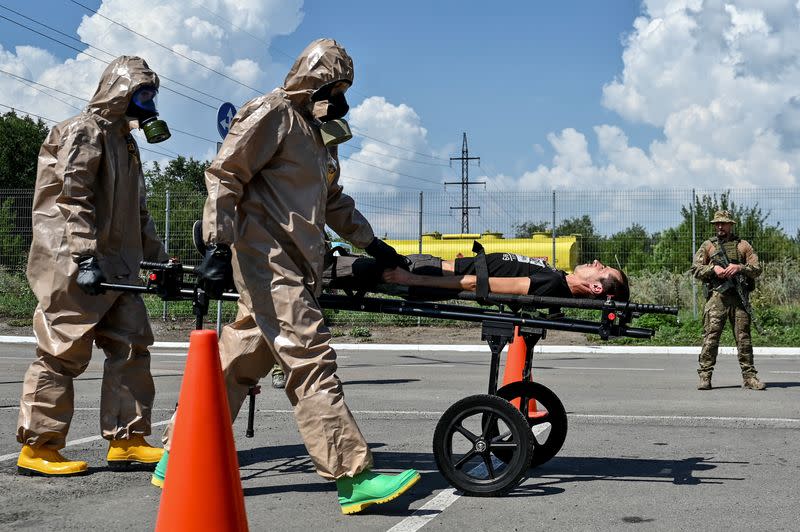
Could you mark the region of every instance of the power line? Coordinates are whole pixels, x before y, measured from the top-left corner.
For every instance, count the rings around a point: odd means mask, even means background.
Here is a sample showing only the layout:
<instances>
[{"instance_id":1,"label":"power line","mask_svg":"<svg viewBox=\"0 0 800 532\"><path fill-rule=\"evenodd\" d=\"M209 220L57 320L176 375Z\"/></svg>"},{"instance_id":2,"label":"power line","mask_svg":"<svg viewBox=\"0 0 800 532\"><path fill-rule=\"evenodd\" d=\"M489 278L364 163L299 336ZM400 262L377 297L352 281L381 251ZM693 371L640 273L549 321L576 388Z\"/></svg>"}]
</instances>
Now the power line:
<instances>
[{"instance_id":1,"label":"power line","mask_svg":"<svg viewBox=\"0 0 800 532\"><path fill-rule=\"evenodd\" d=\"M75 0L69 0L73 3L165 49L210 71L258 93L263 94L261 90L245 84L223 73L211 68L160 43L140 33L125 25L118 22ZM107 65L109 62L93 55L84 50L80 49L10 18L0 15L0 18L95 60ZM66 33L38 21L5 6L0 3L1 7L26 19L36 23L59 34L82 44L93 50L96 50L111 57L117 57L117 55L82 41ZM431 159L444 161L445 159L416 151L361 133L357 136L371 139L376 142ZM163 79L223 103L226 100L163 75L158 75ZM216 107L191 96L161 84L161 88L195 102L208 108L216 110ZM279 50L274 49L290 58L291 56ZM420 161L409 161L413 162L424 163ZM218 18L225 19L215 14ZM402 160L400 157L393 157Z\"/></svg>"},{"instance_id":2,"label":"power line","mask_svg":"<svg viewBox=\"0 0 800 532\"><path fill-rule=\"evenodd\" d=\"M60 122L25 110L18 107L14 107L1 103L0 102L0 106L11 110L12 111L18 111L27 115L36 117L44 121L56 124ZM154 153L166 157L171 160L176 158L168 154L149 148L139 147L139 150ZM177 156L181 155L175 154Z\"/></svg>"},{"instance_id":3,"label":"power line","mask_svg":"<svg viewBox=\"0 0 800 532\"><path fill-rule=\"evenodd\" d=\"M37 87L36 85L47 88L51 90L57 90L51 88L21 77L6 71L0 68L0 73L5 74L13 78L17 81L26 85L52 98L57 100L74 109L81 111L82 109L64 100ZM62 92L61 90L56 92ZM69 96L75 96L67 94Z\"/></svg>"},{"instance_id":4,"label":"power line","mask_svg":"<svg viewBox=\"0 0 800 532\"><path fill-rule=\"evenodd\" d=\"M501 205L498 203L494 196L490 194L486 197L498 207L498 212L502 213L506 218L509 228L514 229L517 224L515 223L515 219L508 210L513 204L514 208L514 214L519 220L520 216L515 202L508 202ZM500 189L493 181L487 179L488 186L499 193L508 193L509 191ZM482 166L492 173L498 175L497 169L491 165L482 160Z\"/></svg>"},{"instance_id":5,"label":"power line","mask_svg":"<svg viewBox=\"0 0 800 532\"><path fill-rule=\"evenodd\" d=\"M50 86L39 83L32 80L15 74L2 69L0 69L0 73L2 73L14 78L19 81L25 82L41 87L48 89L63 95L87 102L88 100L68 92L60 90Z\"/></svg>"},{"instance_id":6,"label":"power line","mask_svg":"<svg viewBox=\"0 0 800 532\"><path fill-rule=\"evenodd\" d=\"M112 23L117 25L136 35L149 41L166 50L207 70L215 73L239 85L249 89L259 94L263 94L264 91L250 86L236 79L205 65L198 61L178 52L167 46L121 23L116 21L81 3L76 0L69 0L73 3L107 20Z\"/></svg>"},{"instance_id":7,"label":"power line","mask_svg":"<svg viewBox=\"0 0 800 532\"><path fill-rule=\"evenodd\" d=\"M272 43L253 34L244 29L210 9L197 2L193 2L192 5L199 8L220 20L226 23L235 30L243 33L263 44L269 49L277 52L291 61L294 62L297 58L275 47ZM360 95L366 97L364 93L355 88L350 87L349 91Z\"/></svg>"},{"instance_id":8,"label":"power line","mask_svg":"<svg viewBox=\"0 0 800 532\"><path fill-rule=\"evenodd\" d=\"M60 90L50 86L35 82L31 80L0 69L0 73L8 75L23 83L28 82L71 97L88 103L90 100L65 91ZM196 138L216 145L217 141L195 134L175 128L170 128L172 131ZM45 94L62 102L80 111L81 109L74 106L54 96L43 91L40 91Z\"/></svg>"},{"instance_id":9,"label":"power line","mask_svg":"<svg viewBox=\"0 0 800 532\"><path fill-rule=\"evenodd\" d=\"M445 161L446 159L439 157L430 155L415 151L411 149L384 141L380 139L370 136L362 132L357 128L352 128L354 132L359 133L358 137L359 136L367 138L386 145L390 146L419 155L425 157L437 160Z\"/></svg>"},{"instance_id":10,"label":"power line","mask_svg":"<svg viewBox=\"0 0 800 532\"><path fill-rule=\"evenodd\" d=\"M356 206L360 208L362 206L366 206L375 209L386 211L412 215L419 215L419 211L414 211L404 210L387 207L365 203L361 201L356 201ZM423 211L423 214L427 216L442 217L450 217L450 214L443 214Z\"/></svg>"},{"instance_id":11,"label":"power line","mask_svg":"<svg viewBox=\"0 0 800 532\"><path fill-rule=\"evenodd\" d=\"M27 16L4 5L0 4L0 7L17 15L57 33L58 34L80 43L91 49L104 53L112 58L115 58L122 54L114 54L85 42L75 37ZM220 102L226 101L213 95L162 75L160 77L175 84L186 88L211 98ZM98 58L94 58L101 61L107 64L106 60L101 60ZM172 90L167 87L161 87L167 90ZM178 94L184 95L178 92L172 91Z\"/></svg>"},{"instance_id":12,"label":"power line","mask_svg":"<svg viewBox=\"0 0 800 532\"><path fill-rule=\"evenodd\" d=\"M346 161L354 162L360 164L378 169L387 172L421 181L433 184L440 186L442 183L425 178L399 172L392 170L376 165L357 160L351 157L346 159Z\"/></svg>"},{"instance_id":13,"label":"power line","mask_svg":"<svg viewBox=\"0 0 800 532\"><path fill-rule=\"evenodd\" d=\"M367 153L374 153L381 156L403 161L411 162L417 164L421 164L429 166L434 166L450 168L450 166L445 164L423 161L419 161L419 160L401 157L391 155L374 150L370 150L368 146L366 147L362 144L358 146L352 146L348 144L344 144L340 145L340 148L345 148L353 150L360 150Z\"/></svg>"},{"instance_id":14,"label":"power line","mask_svg":"<svg viewBox=\"0 0 800 532\"><path fill-rule=\"evenodd\" d=\"M270 49L276 51L293 62L296 58L281 50L274 47L272 43L253 34L241 27L236 25L232 22L212 10L207 8L200 3L193 1L192 5L199 8L231 26L234 29L247 35L265 45Z\"/></svg>"},{"instance_id":15,"label":"power line","mask_svg":"<svg viewBox=\"0 0 800 532\"><path fill-rule=\"evenodd\" d=\"M359 201L357 204L358 207L364 206L386 211L399 213L404 214L409 214L411 215L418 214L418 211L414 211L404 210L388 207L377 205L370 204Z\"/></svg>"},{"instance_id":16,"label":"power line","mask_svg":"<svg viewBox=\"0 0 800 532\"><path fill-rule=\"evenodd\" d=\"M4 19L14 24L30 31L50 40L62 45L99 62L105 65L109 65L109 62L103 59L101 59L89 53L41 32L35 29L13 20L0 14L0 19ZM177 94L212 109L216 109L216 107L201 101L195 98L170 88L162 85L161 88ZM163 76L162 75L165 79L169 79Z\"/></svg>"},{"instance_id":17,"label":"power line","mask_svg":"<svg viewBox=\"0 0 800 532\"><path fill-rule=\"evenodd\" d=\"M342 175L341 178L359 182L362 182L379 185L383 187L401 188L406 189L417 191L418 189L414 187L377 182L369 180L363 179Z\"/></svg>"}]
</instances>

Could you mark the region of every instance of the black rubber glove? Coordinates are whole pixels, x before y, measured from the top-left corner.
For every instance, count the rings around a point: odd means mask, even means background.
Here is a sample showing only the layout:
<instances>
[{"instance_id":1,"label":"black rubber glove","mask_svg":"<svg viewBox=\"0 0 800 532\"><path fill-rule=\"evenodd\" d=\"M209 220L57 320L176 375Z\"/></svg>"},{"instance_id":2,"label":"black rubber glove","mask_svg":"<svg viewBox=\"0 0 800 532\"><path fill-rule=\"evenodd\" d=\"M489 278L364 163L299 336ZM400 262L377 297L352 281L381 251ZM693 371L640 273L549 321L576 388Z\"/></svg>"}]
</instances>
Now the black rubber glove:
<instances>
[{"instance_id":1,"label":"black rubber glove","mask_svg":"<svg viewBox=\"0 0 800 532\"><path fill-rule=\"evenodd\" d=\"M213 299L219 299L223 292L233 287L233 278L231 260L232 256L230 248L227 244L207 244L203 262L195 269L201 280L201 286L208 294Z\"/></svg>"},{"instance_id":2,"label":"black rubber glove","mask_svg":"<svg viewBox=\"0 0 800 532\"><path fill-rule=\"evenodd\" d=\"M77 283L83 291L90 295L99 295L105 293L105 289L99 285L107 280L106 279L99 265L97 258L93 256L86 256L80 258L78 262L79 268L77 278Z\"/></svg>"},{"instance_id":3,"label":"black rubber glove","mask_svg":"<svg viewBox=\"0 0 800 532\"><path fill-rule=\"evenodd\" d=\"M401 255L391 246L379 238L375 237L369 245L364 249L368 254L375 258L379 266L384 269L393 269L397 267L407 270L409 269L409 262L407 258Z\"/></svg>"}]
</instances>

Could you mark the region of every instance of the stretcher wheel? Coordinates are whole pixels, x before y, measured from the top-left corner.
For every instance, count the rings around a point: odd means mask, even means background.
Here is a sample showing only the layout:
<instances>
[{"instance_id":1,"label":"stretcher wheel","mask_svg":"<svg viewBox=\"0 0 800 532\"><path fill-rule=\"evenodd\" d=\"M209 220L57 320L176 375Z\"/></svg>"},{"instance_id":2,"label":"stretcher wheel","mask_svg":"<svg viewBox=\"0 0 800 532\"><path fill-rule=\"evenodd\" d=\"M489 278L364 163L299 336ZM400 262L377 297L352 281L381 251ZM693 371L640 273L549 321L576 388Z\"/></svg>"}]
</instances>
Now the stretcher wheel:
<instances>
[{"instance_id":1,"label":"stretcher wheel","mask_svg":"<svg viewBox=\"0 0 800 532\"><path fill-rule=\"evenodd\" d=\"M521 399L535 399L537 409L533 412L529 402L528 422L531 428L533 451L531 467L535 467L548 461L560 451L567 435L568 423L566 412L562 403L554 392L540 383L517 381L504 386L497 391L497 395L508 401L517 400L516 405L522 404ZM511 457L508 453L502 451L498 453L498 458L505 461Z\"/></svg>"},{"instance_id":2,"label":"stretcher wheel","mask_svg":"<svg viewBox=\"0 0 800 532\"><path fill-rule=\"evenodd\" d=\"M491 395L473 395L460 400L447 409L437 424L433 441L433 452L439 470L451 485L468 495L483 496L493 496L505 493L517 486L530 466L533 447L530 427L521 412L504 399ZM502 461L497 458L497 452L503 452L507 459Z\"/></svg>"}]
</instances>

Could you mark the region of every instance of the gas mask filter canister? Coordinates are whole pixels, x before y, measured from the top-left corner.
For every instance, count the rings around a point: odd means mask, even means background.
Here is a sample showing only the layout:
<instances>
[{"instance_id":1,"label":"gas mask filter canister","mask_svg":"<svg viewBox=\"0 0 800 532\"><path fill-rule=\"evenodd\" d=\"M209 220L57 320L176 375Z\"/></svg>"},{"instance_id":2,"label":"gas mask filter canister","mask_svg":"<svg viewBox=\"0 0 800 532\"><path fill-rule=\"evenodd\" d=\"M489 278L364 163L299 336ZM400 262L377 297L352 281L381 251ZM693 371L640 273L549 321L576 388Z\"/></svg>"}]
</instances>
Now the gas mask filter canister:
<instances>
[{"instance_id":1,"label":"gas mask filter canister","mask_svg":"<svg viewBox=\"0 0 800 532\"><path fill-rule=\"evenodd\" d=\"M148 143L157 143L162 142L170 138L171 134L165 121L158 119L157 104L157 96L158 90L151 86L146 86L138 89L132 97L126 113L129 116L138 120L140 129L142 130Z\"/></svg>"}]
</instances>

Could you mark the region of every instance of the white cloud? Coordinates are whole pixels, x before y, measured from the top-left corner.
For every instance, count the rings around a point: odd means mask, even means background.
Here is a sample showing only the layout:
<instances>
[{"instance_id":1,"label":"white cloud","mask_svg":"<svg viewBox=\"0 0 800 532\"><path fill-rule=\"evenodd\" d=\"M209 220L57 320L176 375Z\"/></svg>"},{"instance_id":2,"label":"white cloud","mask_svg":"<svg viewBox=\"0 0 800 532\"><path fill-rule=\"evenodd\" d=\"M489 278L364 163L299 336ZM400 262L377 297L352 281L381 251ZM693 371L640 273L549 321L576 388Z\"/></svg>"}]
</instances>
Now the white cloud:
<instances>
[{"instance_id":1,"label":"white cloud","mask_svg":"<svg viewBox=\"0 0 800 532\"><path fill-rule=\"evenodd\" d=\"M412 108L404 104L394 105L382 97L369 97L351 110L347 117L356 137L339 150L342 161L342 180L348 191L368 191L441 189L440 184L445 181L441 162L424 156L437 156L427 143L427 130L422 126L420 118Z\"/></svg>"},{"instance_id":2,"label":"white cloud","mask_svg":"<svg viewBox=\"0 0 800 532\"><path fill-rule=\"evenodd\" d=\"M554 154L552 161L520 176L514 186L523 189L635 186L669 187L717 184L721 187L797 186L800 163L800 66L796 60L800 52L800 4L794 0L647 0L624 42L623 71L603 88L602 103L628 121L660 127L664 137L645 148L631 146L625 133L616 126L600 125L593 128L598 148L593 161L585 135L571 128L547 135ZM491 178L499 185L508 182L507 175Z\"/></svg>"},{"instance_id":3,"label":"white cloud","mask_svg":"<svg viewBox=\"0 0 800 532\"><path fill-rule=\"evenodd\" d=\"M144 9L138 4L122 0L104 0L98 9L100 14L123 24L163 45L142 38L98 15L90 13L84 16L76 32L83 42L94 47L62 62L45 50L28 46L19 46L13 51L0 49L0 68L15 74L75 95L79 98L53 93L58 99L46 95L4 75L0 75L1 102L58 121L76 114L75 106L81 109L94 92L105 63L118 55L140 55L163 78L159 104L162 116L173 129L173 138L154 147L141 142L141 147L205 158L216 149L214 144L174 132L179 129L216 141L216 108L222 103L211 96L232 102L238 107L258 93L180 57L169 50L175 51L262 92L267 92L281 83L289 66L283 60L277 64L269 54L269 42L276 36L293 32L302 20L302 0L251 0L243 1L195 0L184 2L153 0ZM175 91L204 102L208 107L178 95ZM144 151L143 156L147 161L161 156ZM196 88L208 94L204 95L179 84ZM239 27L234 30L227 20Z\"/></svg>"},{"instance_id":4,"label":"white cloud","mask_svg":"<svg viewBox=\"0 0 800 532\"><path fill-rule=\"evenodd\" d=\"M675 187L704 183L730 187L780 185L797 186L800 166L800 28L800 9L796 0L647 0L624 41L623 70L603 87L602 104L629 122L651 125L661 130L662 137L648 146L633 146L621 126L600 123L589 132L567 127L549 134L546 139L554 153L552 160L517 176L499 174L488 177L489 188L510 190L599 187ZM125 0L104 0L98 11L219 72L266 93L281 83L289 66L283 58L276 62L268 44L274 37L294 32L303 18L302 0L195 0L184 2L153 0L146 10ZM418 154L447 158L458 146L430 146L423 120L412 107L373 95L352 109L349 117L357 138L341 148L344 180L349 191L442 189L438 183L454 180L457 170L434 165L441 162ZM239 105L258 93L175 55L96 15L85 16L76 32L84 42L114 54L137 54L145 58L159 74ZM48 51L21 45L12 50L0 49L0 68L89 99L104 66L86 53L108 60L112 57L92 48L61 63ZM160 103L163 118L172 126L216 141L215 114L220 101L164 79ZM2 101L59 121L73 114L85 103L66 95L49 96L0 74ZM214 144L175 133L170 141L153 148L205 158L214 151ZM182 92L211 106L205 107L165 89ZM532 138L532 151L538 160L544 151Z\"/></svg>"},{"instance_id":5,"label":"white cloud","mask_svg":"<svg viewBox=\"0 0 800 532\"><path fill-rule=\"evenodd\" d=\"M185 20L184 24L191 32L192 39L196 41L202 40L207 41L212 40L215 44L215 48L218 47L220 42L225 34L224 30L220 27L206 20L201 19L195 15Z\"/></svg>"}]
</instances>

